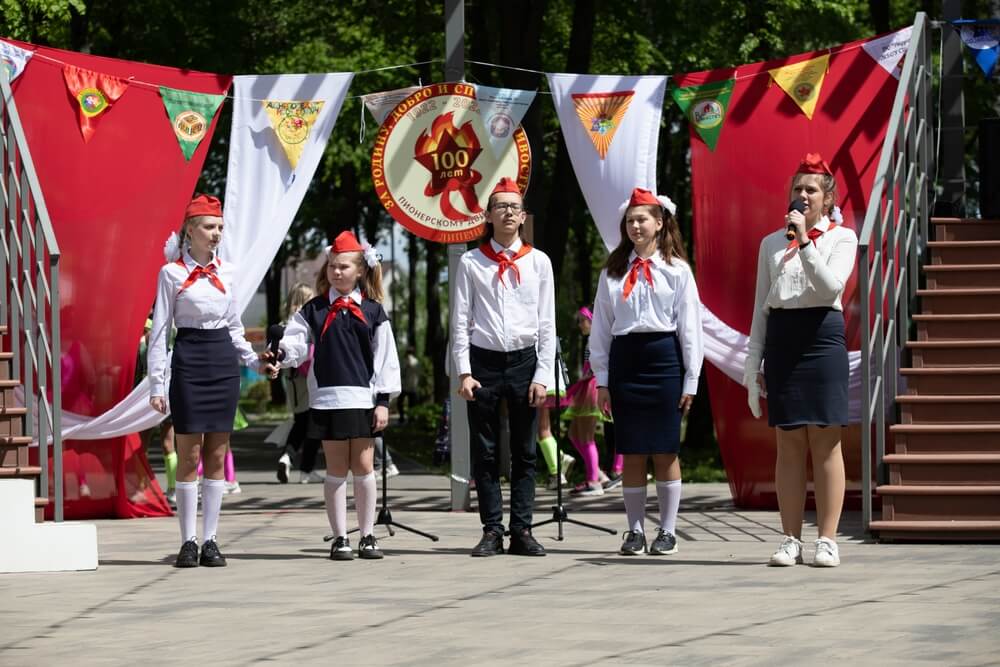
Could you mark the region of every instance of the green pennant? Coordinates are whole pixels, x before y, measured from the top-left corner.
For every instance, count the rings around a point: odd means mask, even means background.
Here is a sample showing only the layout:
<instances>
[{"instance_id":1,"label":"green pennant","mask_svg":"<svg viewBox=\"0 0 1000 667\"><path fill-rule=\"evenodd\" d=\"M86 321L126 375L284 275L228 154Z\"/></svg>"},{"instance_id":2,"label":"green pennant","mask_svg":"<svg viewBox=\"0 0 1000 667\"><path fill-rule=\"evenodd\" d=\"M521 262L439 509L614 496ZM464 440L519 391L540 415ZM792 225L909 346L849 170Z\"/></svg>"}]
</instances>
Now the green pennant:
<instances>
[{"instance_id":1,"label":"green pennant","mask_svg":"<svg viewBox=\"0 0 1000 667\"><path fill-rule=\"evenodd\" d=\"M700 85L673 89L672 94L674 99L708 147L714 152L721 130L734 84L732 79Z\"/></svg>"},{"instance_id":2,"label":"green pennant","mask_svg":"<svg viewBox=\"0 0 1000 667\"><path fill-rule=\"evenodd\" d=\"M213 118L218 108L224 99L225 95L213 95L175 89L161 86L159 89L171 126L186 160L189 161L202 140L208 133Z\"/></svg>"}]
</instances>

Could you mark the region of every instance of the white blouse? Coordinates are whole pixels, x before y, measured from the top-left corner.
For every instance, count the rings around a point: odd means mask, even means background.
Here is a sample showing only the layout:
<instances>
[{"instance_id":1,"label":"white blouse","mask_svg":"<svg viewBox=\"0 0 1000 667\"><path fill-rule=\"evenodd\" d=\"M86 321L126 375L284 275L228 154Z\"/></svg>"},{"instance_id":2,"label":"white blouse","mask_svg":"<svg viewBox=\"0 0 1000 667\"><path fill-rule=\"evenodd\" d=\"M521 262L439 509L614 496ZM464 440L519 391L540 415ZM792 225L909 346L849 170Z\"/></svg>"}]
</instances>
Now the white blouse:
<instances>
[{"instance_id":1,"label":"white blouse","mask_svg":"<svg viewBox=\"0 0 1000 667\"><path fill-rule=\"evenodd\" d=\"M243 365L258 369L258 357L245 337L244 327L236 310L234 286L235 266L216 257L208 264L216 266L216 274L225 288L224 294L205 276L201 276L191 285L181 292L181 287L194 269L200 265L185 250L181 264L175 261L164 265L158 275L156 301L154 307L147 354L148 375L151 397L165 397L165 374L168 357L167 342L171 328L218 329L227 328Z\"/></svg>"},{"instance_id":2,"label":"white blouse","mask_svg":"<svg viewBox=\"0 0 1000 667\"><path fill-rule=\"evenodd\" d=\"M756 374L762 361L768 313L773 309L794 309L818 307L828 307L843 311L841 297L849 277L854 270L858 241L854 231L841 225L830 228L830 221L825 215L815 226L825 233L800 250L797 243L789 250L784 227L768 235L761 241L758 257L755 299L746 372Z\"/></svg>"},{"instance_id":3,"label":"white blouse","mask_svg":"<svg viewBox=\"0 0 1000 667\"><path fill-rule=\"evenodd\" d=\"M693 395L697 393L698 381L704 357L700 311L700 300L692 271L686 262L675 257L669 265L658 252L652 258L652 285L648 284L642 272L627 300L623 298L623 289L633 261L637 256L634 251L630 254L625 275L620 278L609 277L606 268L600 275L594 306L594 315L589 343L590 362L599 387L607 386L610 350L613 337L645 332L676 332L680 341L685 371L682 393Z\"/></svg>"},{"instance_id":4,"label":"white blouse","mask_svg":"<svg viewBox=\"0 0 1000 667\"><path fill-rule=\"evenodd\" d=\"M515 279L513 269L506 269L502 285L498 276L498 264L486 256L477 248L462 254L454 279L456 283L454 313L452 328L452 350L457 371L460 375L471 373L470 345L489 350L508 352L531 347L536 348L537 360L533 382L550 388L554 382L553 369L556 350L554 282L551 262L546 254L534 248L516 262L520 279ZM508 249L493 240L489 241L495 251L512 257L523 245L519 238Z\"/></svg>"}]
</instances>

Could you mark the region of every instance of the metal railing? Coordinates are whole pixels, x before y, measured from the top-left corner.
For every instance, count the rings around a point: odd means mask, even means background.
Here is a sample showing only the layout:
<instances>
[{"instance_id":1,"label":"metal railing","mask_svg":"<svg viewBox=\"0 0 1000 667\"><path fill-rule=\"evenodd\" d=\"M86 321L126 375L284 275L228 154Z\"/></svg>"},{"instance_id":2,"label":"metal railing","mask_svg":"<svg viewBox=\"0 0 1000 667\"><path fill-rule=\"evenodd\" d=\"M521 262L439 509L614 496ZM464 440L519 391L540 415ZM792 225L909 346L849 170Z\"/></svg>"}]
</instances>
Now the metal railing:
<instances>
[{"instance_id":1,"label":"metal railing","mask_svg":"<svg viewBox=\"0 0 1000 667\"><path fill-rule=\"evenodd\" d=\"M54 520L63 521L63 463L61 429L61 389L59 297L59 250L15 103L5 67L0 67L0 185L3 195L3 216L0 222L0 273L6 284L0 292L0 324L8 327L7 337L13 357L12 379L20 382L23 389L22 399L26 410L25 433L38 443L38 458L41 469L38 496L49 499L49 443L51 439Z\"/></svg>"},{"instance_id":2,"label":"metal railing","mask_svg":"<svg viewBox=\"0 0 1000 667\"><path fill-rule=\"evenodd\" d=\"M862 415L862 508L864 529L869 531L872 515L872 440L878 483L885 482L884 456L887 419L896 422L895 399L899 374L899 356L908 336L911 302L915 300L920 266L926 256L934 170L931 54L929 41L930 23L925 13L920 12L916 16L859 241L859 280L861 327Z\"/></svg>"}]
</instances>

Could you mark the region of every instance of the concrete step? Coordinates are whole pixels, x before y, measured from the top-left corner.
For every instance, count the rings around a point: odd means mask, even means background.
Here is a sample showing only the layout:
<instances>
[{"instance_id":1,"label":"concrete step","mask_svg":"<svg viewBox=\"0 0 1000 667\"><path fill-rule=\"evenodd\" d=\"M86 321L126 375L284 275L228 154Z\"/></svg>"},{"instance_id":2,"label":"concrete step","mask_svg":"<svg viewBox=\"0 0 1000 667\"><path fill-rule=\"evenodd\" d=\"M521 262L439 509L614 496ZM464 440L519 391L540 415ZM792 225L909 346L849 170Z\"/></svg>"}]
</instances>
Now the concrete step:
<instances>
[{"instance_id":1,"label":"concrete step","mask_svg":"<svg viewBox=\"0 0 1000 667\"><path fill-rule=\"evenodd\" d=\"M995 241L1000 240L1000 221L973 219L941 218L932 218L931 223L934 229L933 234L935 241L973 241L980 240Z\"/></svg>"},{"instance_id":2,"label":"concrete step","mask_svg":"<svg viewBox=\"0 0 1000 667\"><path fill-rule=\"evenodd\" d=\"M1000 485L1000 446L996 452L968 454L887 454L882 460L888 467L890 485L897 486L920 485Z\"/></svg>"},{"instance_id":3,"label":"concrete step","mask_svg":"<svg viewBox=\"0 0 1000 667\"><path fill-rule=\"evenodd\" d=\"M1000 264L941 264L937 265L925 265L924 270L927 280L928 289L947 288L961 288L1000 287Z\"/></svg>"},{"instance_id":4,"label":"concrete step","mask_svg":"<svg viewBox=\"0 0 1000 667\"><path fill-rule=\"evenodd\" d=\"M933 367L979 367L1000 365L1000 338L992 339L944 340L909 341L905 345L912 353L912 363L914 368Z\"/></svg>"},{"instance_id":5,"label":"concrete step","mask_svg":"<svg viewBox=\"0 0 1000 667\"><path fill-rule=\"evenodd\" d=\"M880 485L875 490L882 500L882 519L892 521L960 520L965 521L1000 521L1000 485L931 485L916 484L912 485Z\"/></svg>"},{"instance_id":6,"label":"concrete step","mask_svg":"<svg viewBox=\"0 0 1000 667\"><path fill-rule=\"evenodd\" d=\"M98 559L96 525L74 522L52 523L36 523L36 510L44 508L44 502L34 498L34 483L28 480L0 478L0 533L3 537L3 547L0 551L0 572L28 572L82 570L97 569Z\"/></svg>"},{"instance_id":7,"label":"concrete step","mask_svg":"<svg viewBox=\"0 0 1000 667\"><path fill-rule=\"evenodd\" d=\"M949 423L978 423L987 424L1000 423L1000 395L955 396L941 395L920 396L916 395L902 395L895 397L901 411L901 423L906 424Z\"/></svg>"},{"instance_id":8,"label":"concrete step","mask_svg":"<svg viewBox=\"0 0 1000 667\"><path fill-rule=\"evenodd\" d=\"M996 262L1000 256L1000 240L992 241L932 241L928 242L932 265L945 264L987 264Z\"/></svg>"},{"instance_id":9,"label":"concrete step","mask_svg":"<svg viewBox=\"0 0 1000 667\"><path fill-rule=\"evenodd\" d=\"M965 453L992 453L1000 450L1000 423L979 424L975 423L934 423L932 424L898 424L890 426L890 432L892 436L896 453L954 454Z\"/></svg>"},{"instance_id":10,"label":"concrete step","mask_svg":"<svg viewBox=\"0 0 1000 667\"><path fill-rule=\"evenodd\" d=\"M917 340L948 340L1000 338L1000 312L996 313L948 314L917 314L912 317L917 325Z\"/></svg>"},{"instance_id":11,"label":"concrete step","mask_svg":"<svg viewBox=\"0 0 1000 667\"><path fill-rule=\"evenodd\" d=\"M879 520L870 522L870 528L880 540L922 540L945 541L1000 541L1000 520L981 520L963 521L951 520L895 521Z\"/></svg>"},{"instance_id":12,"label":"concrete step","mask_svg":"<svg viewBox=\"0 0 1000 667\"><path fill-rule=\"evenodd\" d=\"M900 373L906 380L906 393L912 395L981 395L1000 390L1000 365L995 366L969 367L928 367L900 369Z\"/></svg>"},{"instance_id":13,"label":"concrete step","mask_svg":"<svg viewBox=\"0 0 1000 667\"><path fill-rule=\"evenodd\" d=\"M917 295L920 299L920 312L926 314L957 314L996 313L1000 312L1000 288L977 288L943 289L917 289Z\"/></svg>"}]
</instances>

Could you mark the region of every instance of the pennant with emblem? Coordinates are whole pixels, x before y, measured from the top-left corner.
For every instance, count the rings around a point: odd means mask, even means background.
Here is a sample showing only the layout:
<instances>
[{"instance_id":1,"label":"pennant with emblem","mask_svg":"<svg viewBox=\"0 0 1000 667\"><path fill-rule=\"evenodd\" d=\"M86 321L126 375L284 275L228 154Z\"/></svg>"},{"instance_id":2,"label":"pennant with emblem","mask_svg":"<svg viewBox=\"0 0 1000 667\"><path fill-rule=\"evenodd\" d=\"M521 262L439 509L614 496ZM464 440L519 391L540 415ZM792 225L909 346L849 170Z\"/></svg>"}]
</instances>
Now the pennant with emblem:
<instances>
[{"instance_id":1,"label":"pennant with emblem","mask_svg":"<svg viewBox=\"0 0 1000 667\"><path fill-rule=\"evenodd\" d=\"M672 96L698 134L709 148L713 152L718 141L727 111L730 97L734 86L732 79L700 85L672 89Z\"/></svg>"},{"instance_id":2,"label":"pennant with emblem","mask_svg":"<svg viewBox=\"0 0 1000 667\"><path fill-rule=\"evenodd\" d=\"M13 82L24 70L33 53L34 52L19 47L2 40L0 40L0 62L7 74L9 82Z\"/></svg>"},{"instance_id":3,"label":"pennant with emblem","mask_svg":"<svg viewBox=\"0 0 1000 667\"><path fill-rule=\"evenodd\" d=\"M170 124L185 159L190 161L196 149L207 135L213 119L225 96L199 93L161 86L159 89Z\"/></svg>"},{"instance_id":4,"label":"pennant with emblem","mask_svg":"<svg viewBox=\"0 0 1000 667\"><path fill-rule=\"evenodd\" d=\"M267 100L262 103L279 141L294 171L301 156L307 140L324 104L323 100L303 101L285 101Z\"/></svg>"},{"instance_id":5,"label":"pennant with emblem","mask_svg":"<svg viewBox=\"0 0 1000 667\"><path fill-rule=\"evenodd\" d=\"M867 41L862 46L863 50L870 56L884 69L891 74L894 78L899 79L901 75L904 57L908 48L912 32L912 25L890 34Z\"/></svg>"},{"instance_id":6,"label":"pennant with emblem","mask_svg":"<svg viewBox=\"0 0 1000 667\"><path fill-rule=\"evenodd\" d=\"M76 101L81 132L85 142L89 142L96 131L97 123L111 107L124 93L129 83L124 79L69 65L63 65L64 79L70 94Z\"/></svg>"},{"instance_id":7,"label":"pennant with emblem","mask_svg":"<svg viewBox=\"0 0 1000 667\"><path fill-rule=\"evenodd\" d=\"M602 160L605 158L615 135L629 107L634 91L629 90L604 93L575 93L571 95L577 115Z\"/></svg>"},{"instance_id":8,"label":"pennant with emblem","mask_svg":"<svg viewBox=\"0 0 1000 667\"><path fill-rule=\"evenodd\" d=\"M960 20L952 21L953 25L958 29L963 42L970 51L977 64L988 79L993 73L1000 55L1000 20L994 19L987 20Z\"/></svg>"},{"instance_id":9,"label":"pennant with emblem","mask_svg":"<svg viewBox=\"0 0 1000 667\"><path fill-rule=\"evenodd\" d=\"M487 133L488 142L495 156L500 157L513 140L513 136L535 96L535 91L492 87L476 84L476 99L480 116Z\"/></svg>"},{"instance_id":10,"label":"pennant with emblem","mask_svg":"<svg viewBox=\"0 0 1000 667\"><path fill-rule=\"evenodd\" d=\"M821 56L797 63L769 70L770 76L795 102L810 120L812 119L829 64L830 54L825 54Z\"/></svg>"}]
</instances>

